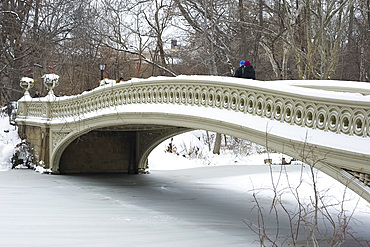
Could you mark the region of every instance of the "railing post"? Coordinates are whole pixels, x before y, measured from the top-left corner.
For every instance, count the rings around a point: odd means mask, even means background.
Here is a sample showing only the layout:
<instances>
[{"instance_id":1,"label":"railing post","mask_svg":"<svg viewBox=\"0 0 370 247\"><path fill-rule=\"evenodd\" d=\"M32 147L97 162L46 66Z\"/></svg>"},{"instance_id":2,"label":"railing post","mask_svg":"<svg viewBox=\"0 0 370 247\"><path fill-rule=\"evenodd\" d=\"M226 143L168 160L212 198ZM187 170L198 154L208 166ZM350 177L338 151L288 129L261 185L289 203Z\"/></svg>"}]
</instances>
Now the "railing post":
<instances>
[{"instance_id":1,"label":"railing post","mask_svg":"<svg viewBox=\"0 0 370 247\"><path fill-rule=\"evenodd\" d=\"M51 120L51 103L50 98L46 103L46 114L45 118L49 121Z\"/></svg>"},{"instance_id":2,"label":"railing post","mask_svg":"<svg viewBox=\"0 0 370 247\"><path fill-rule=\"evenodd\" d=\"M26 119L28 115L28 110L27 103L29 99L27 96L27 98L23 97L24 98L19 99L17 105L18 103L17 112L17 118L20 119L18 118L22 119Z\"/></svg>"}]
</instances>

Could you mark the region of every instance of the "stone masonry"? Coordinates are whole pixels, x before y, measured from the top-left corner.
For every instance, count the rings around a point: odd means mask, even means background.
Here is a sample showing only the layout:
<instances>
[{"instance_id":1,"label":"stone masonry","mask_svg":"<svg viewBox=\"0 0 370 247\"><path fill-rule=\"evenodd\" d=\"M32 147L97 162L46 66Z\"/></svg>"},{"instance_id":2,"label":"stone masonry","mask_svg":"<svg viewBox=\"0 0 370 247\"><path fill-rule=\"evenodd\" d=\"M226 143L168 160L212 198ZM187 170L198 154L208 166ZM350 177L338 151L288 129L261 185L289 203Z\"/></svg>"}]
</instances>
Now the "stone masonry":
<instances>
[{"instance_id":1,"label":"stone masonry","mask_svg":"<svg viewBox=\"0 0 370 247\"><path fill-rule=\"evenodd\" d=\"M18 131L19 135L22 139L26 139L29 144L30 142L30 148L33 149L34 160L33 163L38 163L38 165L49 164L49 128L42 127L38 126L34 126L20 125ZM48 168L50 167L45 167Z\"/></svg>"},{"instance_id":2,"label":"stone masonry","mask_svg":"<svg viewBox=\"0 0 370 247\"><path fill-rule=\"evenodd\" d=\"M115 131L91 131L73 141L64 151L60 161L60 174L75 173L126 173L130 172L130 163L133 164L133 160L135 157L135 132Z\"/></svg>"}]
</instances>

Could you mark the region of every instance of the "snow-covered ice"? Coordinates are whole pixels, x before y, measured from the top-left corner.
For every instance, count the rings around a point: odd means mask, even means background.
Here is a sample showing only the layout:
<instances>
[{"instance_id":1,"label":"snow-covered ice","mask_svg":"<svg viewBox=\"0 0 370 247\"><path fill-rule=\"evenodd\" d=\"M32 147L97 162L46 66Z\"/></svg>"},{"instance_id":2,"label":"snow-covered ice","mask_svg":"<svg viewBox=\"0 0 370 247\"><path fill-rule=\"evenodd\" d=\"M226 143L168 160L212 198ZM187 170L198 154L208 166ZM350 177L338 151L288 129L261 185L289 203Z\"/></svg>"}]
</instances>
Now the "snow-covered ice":
<instances>
[{"instance_id":1,"label":"snow-covered ice","mask_svg":"<svg viewBox=\"0 0 370 247\"><path fill-rule=\"evenodd\" d=\"M66 175L60 176L40 174L31 170L12 170L0 173L0 246L25 246L29 247L56 246L170 246L192 246L196 247L211 246L221 247L228 246L259 246L258 237L249 230L242 219L257 222L258 216L255 210L251 189L263 184L268 187L269 167L262 165L226 165L173 170L153 170L147 175ZM361 200L354 216L356 220L351 225L357 239L368 240L369 210ZM259 200L264 208L268 208L272 198L267 195L259 195ZM299 174L300 166L287 166L288 173L294 176ZM286 234L288 223L282 216L280 234ZM274 234L274 226L268 226L266 232ZM356 246L352 240L342 246ZM293 205L286 201L288 207ZM296 246L307 246L302 243Z\"/></svg>"}]
</instances>

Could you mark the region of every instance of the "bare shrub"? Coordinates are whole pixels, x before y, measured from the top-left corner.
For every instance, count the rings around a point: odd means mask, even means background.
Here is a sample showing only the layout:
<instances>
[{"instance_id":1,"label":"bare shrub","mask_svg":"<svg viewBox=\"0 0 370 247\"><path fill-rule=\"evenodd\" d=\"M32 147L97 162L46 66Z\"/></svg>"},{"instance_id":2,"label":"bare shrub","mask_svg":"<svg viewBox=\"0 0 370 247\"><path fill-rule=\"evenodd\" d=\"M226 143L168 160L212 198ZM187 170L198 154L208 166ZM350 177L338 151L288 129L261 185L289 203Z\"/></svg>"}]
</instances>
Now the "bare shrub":
<instances>
[{"instance_id":1,"label":"bare shrub","mask_svg":"<svg viewBox=\"0 0 370 247\"><path fill-rule=\"evenodd\" d=\"M271 180L271 188L262 188L258 189L254 188L252 192L255 205L252 210L257 214L257 220L253 221L246 219L243 220L250 230L257 235L261 246L342 246L346 241L350 241L358 246L369 246L369 243L357 240L351 230L349 223L356 220L353 217L356 207L349 210L346 209L346 203L350 200L347 195L347 188L344 189L342 198L338 199L332 196L330 189L322 189L319 182L318 171L315 167L318 163L325 160L325 155L317 155L309 145L304 144L301 148L297 148L297 154L299 154L299 159L304 163L301 167L299 177L290 176L286 166L273 166L269 164ZM269 208L263 208L261 201L271 198ZM293 184L292 179L299 179ZM268 192L268 196L264 195Z\"/></svg>"}]
</instances>

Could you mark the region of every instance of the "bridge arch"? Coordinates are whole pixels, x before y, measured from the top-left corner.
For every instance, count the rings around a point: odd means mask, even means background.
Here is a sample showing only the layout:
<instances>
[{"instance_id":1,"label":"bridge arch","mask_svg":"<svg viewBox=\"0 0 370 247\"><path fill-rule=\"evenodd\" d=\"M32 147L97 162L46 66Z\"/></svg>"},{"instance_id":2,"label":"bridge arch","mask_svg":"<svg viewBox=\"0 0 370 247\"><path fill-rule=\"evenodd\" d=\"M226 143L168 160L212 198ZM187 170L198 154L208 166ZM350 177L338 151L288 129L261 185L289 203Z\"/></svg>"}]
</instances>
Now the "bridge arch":
<instances>
[{"instance_id":1,"label":"bridge arch","mask_svg":"<svg viewBox=\"0 0 370 247\"><path fill-rule=\"evenodd\" d=\"M172 136L195 129L202 129L230 135L251 141L261 145L266 146L266 141L270 148L300 160L309 157L301 157L300 154L304 148L307 148L307 152L312 151L309 144L305 147L302 143L294 142L285 143L281 146L281 138L271 135L266 132L257 132L252 128L245 128L245 126L237 126L231 123L218 121L201 117L197 117L189 118L189 116L175 113L160 114L152 112L144 115L132 113L134 114L121 113L125 118L124 125L138 125L143 124L142 118L152 119L151 123L160 126L172 127L171 132L162 133L149 141L139 155L138 164L138 170L144 170L147 166L147 160L150 153L158 144ZM87 121L85 129L80 129L77 134L70 133L56 148L54 157L52 157L53 163L57 166L64 150L70 143L81 135L93 130L98 129L122 125L122 120L120 114L116 115L102 117L91 122ZM318 162L315 167L342 182L348 185L348 177L344 176L342 170L332 166L326 162ZM317 155L317 159L322 159L329 153L324 151ZM357 187L351 185L348 187Z\"/></svg>"},{"instance_id":2,"label":"bridge arch","mask_svg":"<svg viewBox=\"0 0 370 247\"><path fill-rule=\"evenodd\" d=\"M140 149L139 153L135 154L137 157L136 164L128 164L124 168L126 169L114 170L108 165L108 168L110 169L104 170L103 166L101 170L84 170L79 168L73 170L69 170L66 166L66 164L61 163L64 153L70 145L72 145L78 139L96 130L100 130L102 133L110 131L110 127L116 127L116 125L102 125L97 129L90 129L85 132L79 132L77 136L67 136L65 140L56 148L55 153L53 157L54 170L61 174L74 173L91 173L100 172L98 173L113 172L138 173L143 171L147 168L148 164L148 157L150 153L154 148L165 140L173 136L186 132L191 131L190 129L174 127L170 126L159 126L160 132L156 135L146 139L140 139L143 141L147 141L145 144L144 149ZM152 125L144 126L140 126L152 130L156 128ZM122 162L129 162L129 160L122 160ZM120 127L125 128L125 125ZM106 129L103 132L102 129ZM136 128L135 131L139 131Z\"/></svg>"}]
</instances>

